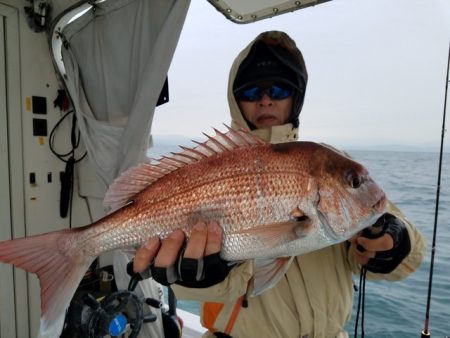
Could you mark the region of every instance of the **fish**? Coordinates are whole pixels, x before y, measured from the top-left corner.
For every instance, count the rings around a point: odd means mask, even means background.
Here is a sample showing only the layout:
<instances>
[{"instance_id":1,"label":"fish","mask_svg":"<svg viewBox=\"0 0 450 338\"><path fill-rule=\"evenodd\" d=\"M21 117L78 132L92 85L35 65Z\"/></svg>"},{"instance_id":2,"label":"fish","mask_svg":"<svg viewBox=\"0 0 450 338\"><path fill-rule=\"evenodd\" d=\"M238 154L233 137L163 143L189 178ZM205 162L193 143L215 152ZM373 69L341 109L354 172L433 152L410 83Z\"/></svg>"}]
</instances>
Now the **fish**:
<instances>
[{"instance_id":1,"label":"fish","mask_svg":"<svg viewBox=\"0 0 450 338\"><path fill-rule=\"evenodd\" d=\"M373 180L364 166L329 146L307 141L298 141L280 144L268 144L244 129L234 130L228 127L224 133L214 128L215 136L206 135L206 141L197 143L194 147L181 147L180 151L137 166L126 171L113 182L105 196L104 203L110 210L109 214L90 225L0 242L0 261L36 274L40 280L41 312L40 337L58 337L63 327L65 312L84 274L96 257L105 252L118 249L137 248L151 237L166 238L174 229L181 229L189 239L192 226L199 221L218 221L223 230L221 257L228 261L255 260L254 295L258 294L271 287L282 277L294 257L347 240L363 229L372 225L385 211L387 200L385 193Z\"/></svg>"}]
</instances>

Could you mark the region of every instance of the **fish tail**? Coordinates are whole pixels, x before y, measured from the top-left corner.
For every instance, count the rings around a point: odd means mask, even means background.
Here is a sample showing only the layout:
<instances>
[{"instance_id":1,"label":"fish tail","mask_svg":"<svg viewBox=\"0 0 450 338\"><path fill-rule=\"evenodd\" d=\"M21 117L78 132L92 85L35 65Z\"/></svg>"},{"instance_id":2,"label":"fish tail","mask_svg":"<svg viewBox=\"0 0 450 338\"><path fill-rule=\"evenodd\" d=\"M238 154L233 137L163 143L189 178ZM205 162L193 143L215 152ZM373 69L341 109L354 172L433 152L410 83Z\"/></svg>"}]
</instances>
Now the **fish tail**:
<instances>
[{"instance_id":1,"label":"fish tail","mask_svg":"<svg viewBox=\"0 0 450 338\"><path fill-rule=\"evenodd\" d=\"M39 278L41 289L41 320L39 337L59 337L63 327L66 311L75 292L81 280L95 257L84 253L83 248L76 248L75 244L80 228L52 232L46 234L0 242L0 262L9 263L17 267L36 274Z\"/></svg>"}]
</instances>

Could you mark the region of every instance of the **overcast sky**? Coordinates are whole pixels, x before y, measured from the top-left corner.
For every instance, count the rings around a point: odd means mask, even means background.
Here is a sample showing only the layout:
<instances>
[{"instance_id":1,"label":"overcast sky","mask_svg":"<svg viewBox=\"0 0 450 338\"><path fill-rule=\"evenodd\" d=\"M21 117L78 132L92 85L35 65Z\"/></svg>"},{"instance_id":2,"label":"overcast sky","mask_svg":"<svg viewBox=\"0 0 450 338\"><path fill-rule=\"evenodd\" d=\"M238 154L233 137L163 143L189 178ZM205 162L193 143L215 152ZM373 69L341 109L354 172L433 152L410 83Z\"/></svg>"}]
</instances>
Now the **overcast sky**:
<instances>
[{"instance_id":1,"label":"overcast sky","mask_svg":"<svg viewBox=\"0 0 450 338\"><path fill-rule=\"evenodd\" d=\"M334 0L320 5L251 24L241 25L230 22L205 0L192 0L191 5L169 73L170 102L156 109L152 130L153 134L176 134L194 137L230 121L226 93L229 69L236 55L259 33L266 30L281 30L286 32L294 39L304 55L309 75L309 79L304 107L300 119L300 139L326 142L339 147L353 145L357 146L394 144L417 146L430 146L439 150L444 102L447 61L450 38L450 0ZM450 141L447 133L445 141L448 145ZM450 118L447 112L447 127Z\"/></svg>"}]
</instances>

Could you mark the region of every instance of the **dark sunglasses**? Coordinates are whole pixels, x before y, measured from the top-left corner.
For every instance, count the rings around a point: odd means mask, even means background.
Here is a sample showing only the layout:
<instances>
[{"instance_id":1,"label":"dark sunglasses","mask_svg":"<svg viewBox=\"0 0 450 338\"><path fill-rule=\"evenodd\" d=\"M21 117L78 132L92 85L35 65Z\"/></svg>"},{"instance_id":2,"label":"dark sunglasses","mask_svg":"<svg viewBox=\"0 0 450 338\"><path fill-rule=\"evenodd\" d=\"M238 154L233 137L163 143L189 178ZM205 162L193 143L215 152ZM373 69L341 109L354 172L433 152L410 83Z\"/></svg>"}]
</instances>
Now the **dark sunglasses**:
<instances>
[{"instance_id":1,"label":"dark sunglasses","mask_svg":"<svg viewBox=\"0 0 450 338\"><path fill-rule=\"evenodd\" d=\"M265 93L273 100L281 100L285 99L289 97L293 94L293 88L286 85L274 84L269 87L265 87L257 85L245 88L241 90L236 93L236 98L242 101L255 102L261 100L261 99Z\"/></svg>"}]
</instances>

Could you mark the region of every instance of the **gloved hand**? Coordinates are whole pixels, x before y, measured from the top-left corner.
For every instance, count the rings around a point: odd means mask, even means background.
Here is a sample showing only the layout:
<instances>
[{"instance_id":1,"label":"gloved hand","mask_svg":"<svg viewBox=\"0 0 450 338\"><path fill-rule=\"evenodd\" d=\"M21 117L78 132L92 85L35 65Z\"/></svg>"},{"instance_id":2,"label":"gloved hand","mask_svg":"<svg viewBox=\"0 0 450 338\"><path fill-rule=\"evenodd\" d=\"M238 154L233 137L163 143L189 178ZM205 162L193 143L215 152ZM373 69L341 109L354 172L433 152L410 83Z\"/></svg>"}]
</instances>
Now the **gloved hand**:
<instances>
[{"instance_id":1,"label":"gloved hand","mask_svg":"<svg viewBox=\"0 0 450 338\"><path fill-rule=\"evenodd\" d=\"M168 268L158 267L152 264L150 267L151 273L154 279L160 283L167 286L173 283L187 287L194 288L206 288L222 282L227 276L232 267L228 262L220 258L220 253L216 253L197 259L180 257L175 264Z\"/></svg>"},{"instance_id":2,"label":"gloved hand","mask_svg":"<svg viewBox=\"0 0 450 338\"><path fill-rule=\"evenodd\" d=\"M222 230L218 223L213 221L206 225L204 222L199 222L194 226L189 240L184 250L183 247L185 240L184 233L179 230L173 232L160 244L159 239L155 238L151 238L148 242L137 251L134 261L133 268L134 272L145 276L146 270L150 269L151 276L160 283L167 286L173 283L193 288L205 288L219 283L225 279L232 267L228 262L220 258L220 254L222 238Z\"/></svg>"},{"instance_id":3,"label":"gloved hand","mask_svg":"<svg viewBox=\"0 0 450 338\"><path fill-rule=\"evenodd\" d=\"M411 245L409 235L406 226L402 221L391 214L385 212L372 227L366 229L351 240L353 250L357 258L358 262L366 266L368 271L387 274L393 271L409 253L411 249ZM369 230L376 230L372 232Z\"/></svg>"}]
</instances>

